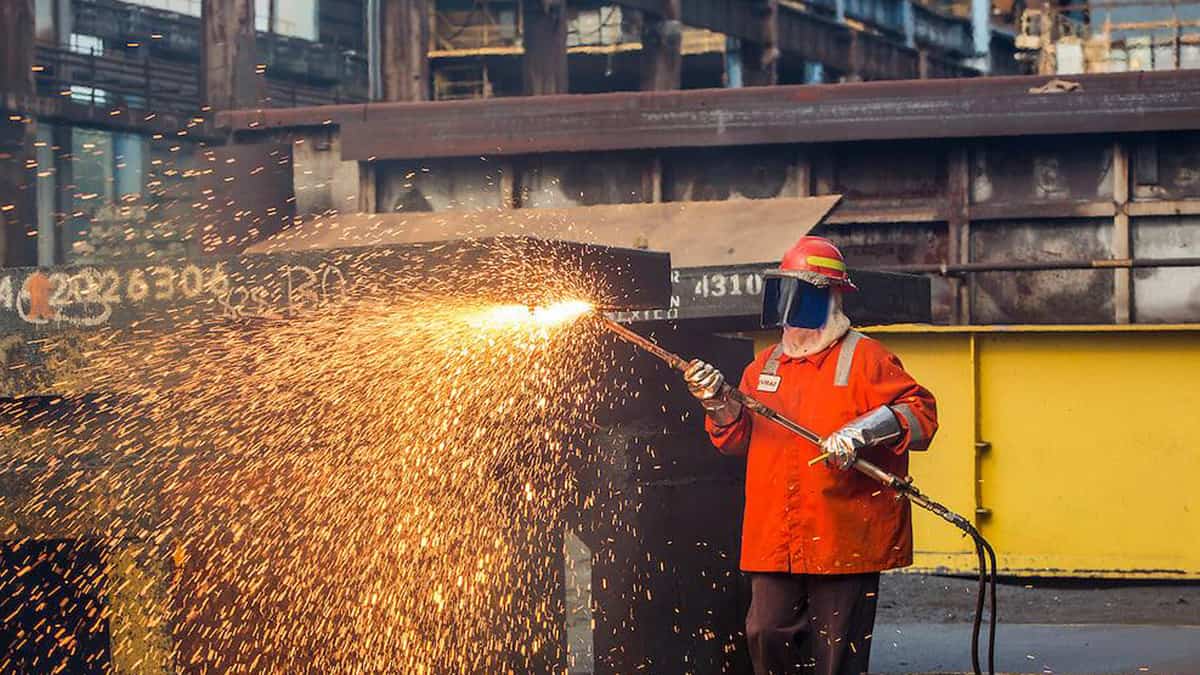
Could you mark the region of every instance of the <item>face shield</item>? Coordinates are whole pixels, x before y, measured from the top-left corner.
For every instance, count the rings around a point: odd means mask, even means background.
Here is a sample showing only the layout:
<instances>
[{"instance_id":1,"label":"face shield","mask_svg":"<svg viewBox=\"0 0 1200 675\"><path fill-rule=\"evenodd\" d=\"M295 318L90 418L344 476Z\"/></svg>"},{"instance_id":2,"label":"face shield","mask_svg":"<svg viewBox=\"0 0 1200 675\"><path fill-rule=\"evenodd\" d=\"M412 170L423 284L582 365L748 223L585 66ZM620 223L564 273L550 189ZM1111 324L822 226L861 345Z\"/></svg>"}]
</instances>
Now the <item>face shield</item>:
<instances>
[{"instance_id":1,"label":"face shield","mask_svg":"<svg viewBox=\"0 0 1200 675\"><path fill-rule=\"evenodd\" d=\"M816 329L821 327L827 320L831 290L829 286L816 286L794 277L780 276L768 276L764 278L762 315L761 325L766 328L787 326L795 328Z\"/></svg>"}]
</instances>

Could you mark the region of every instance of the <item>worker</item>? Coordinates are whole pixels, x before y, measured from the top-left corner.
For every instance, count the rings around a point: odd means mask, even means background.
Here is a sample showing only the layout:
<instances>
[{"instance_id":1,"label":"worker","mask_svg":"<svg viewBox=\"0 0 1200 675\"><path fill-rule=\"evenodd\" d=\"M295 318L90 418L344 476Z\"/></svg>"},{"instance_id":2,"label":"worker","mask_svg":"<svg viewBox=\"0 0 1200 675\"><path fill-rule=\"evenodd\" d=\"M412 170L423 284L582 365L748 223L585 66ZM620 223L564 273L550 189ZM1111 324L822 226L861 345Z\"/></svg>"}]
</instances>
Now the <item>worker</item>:
<instances>
[{"instance_id":1,"label":"worker","mask_svg":"<svg viewBox=\"0 0 1200 675\"><path fill-rule=\"evenodd\" d=\"M856 291L839 250L828 239L806 235L784 255L780 267L765 274L762 315L763 327L782 327L782 341L762 351L743 373L739 389L817 433L824 439L819 447L752 413L731 396L722 373L706 362L694 360L684 375L690 390L706 410L706 427L713 443L722 454L748 457L740 568L751 577L752 600L745 624L755 675L815 674L858 674L868 670L880 572L912 563L911 505L852 468L859 456L896 475L907 476L909 450L926 450L937 428L935 398L905 371L899 359L877 341L851 329L842 307L843 293ZM811 458L827 452L824 465L809 466Z\"/></svg>"}]
</instances>

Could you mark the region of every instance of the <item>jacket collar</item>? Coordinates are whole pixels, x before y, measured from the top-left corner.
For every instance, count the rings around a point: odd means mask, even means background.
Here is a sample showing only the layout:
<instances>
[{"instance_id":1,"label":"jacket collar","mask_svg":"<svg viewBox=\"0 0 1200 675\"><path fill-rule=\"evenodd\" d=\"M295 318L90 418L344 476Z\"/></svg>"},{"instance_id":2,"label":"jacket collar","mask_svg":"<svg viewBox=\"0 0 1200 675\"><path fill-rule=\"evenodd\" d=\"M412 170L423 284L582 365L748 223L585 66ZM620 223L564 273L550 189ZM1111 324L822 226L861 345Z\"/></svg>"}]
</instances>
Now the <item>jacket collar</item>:
<instances>
[{"instance_id":1,"label":"jacket collar","mask_svg":"<svg viewBox=\"0 0 1200 675\"><path fill-rule=\"evenodd\" d=\"M812 362L816 367L820 368L829 356L845 339L845 335L843 335L836 340L824 349L818 352L798 357L793 357L789 356L785 353L781 353L781 363L798 362Z\"/></svg>"}]
</instances>

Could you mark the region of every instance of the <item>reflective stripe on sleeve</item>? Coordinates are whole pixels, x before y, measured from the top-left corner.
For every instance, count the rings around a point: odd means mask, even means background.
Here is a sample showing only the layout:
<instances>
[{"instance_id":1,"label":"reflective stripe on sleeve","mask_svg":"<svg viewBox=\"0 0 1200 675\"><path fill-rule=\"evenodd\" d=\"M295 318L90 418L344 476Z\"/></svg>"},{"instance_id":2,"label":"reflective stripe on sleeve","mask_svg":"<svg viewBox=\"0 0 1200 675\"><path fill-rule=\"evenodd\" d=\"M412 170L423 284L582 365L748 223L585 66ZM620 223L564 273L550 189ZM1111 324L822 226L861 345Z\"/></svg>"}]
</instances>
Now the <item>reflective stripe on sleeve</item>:
<instances>
[{"instance_id":1,"label":"reflective stripe on sleeve","mask_svg":"<svg viewBox=\"0 0 1200 675\"><path fill-rule=\"evenodd\" d=\"M901 404L890 407L893 412L903 417L906 422L909 429L910 440L910 444L919 444L925 437L921 426L915 413L908 404Z\"/></svg>"},{"instance_id":2,"label":"reflective stripe on sleeve","mask_svg":"<svg viewBox=\"0 0 1200 675\"><path fill-rule=\"evenodd\" d=\"M843 342L836 367L834 381L834 385L838 387L844 387L848 386L849 379L854 355L858 342L864 336L856 331L849 331L845 337Z\"/></svg>"}]
</instances>

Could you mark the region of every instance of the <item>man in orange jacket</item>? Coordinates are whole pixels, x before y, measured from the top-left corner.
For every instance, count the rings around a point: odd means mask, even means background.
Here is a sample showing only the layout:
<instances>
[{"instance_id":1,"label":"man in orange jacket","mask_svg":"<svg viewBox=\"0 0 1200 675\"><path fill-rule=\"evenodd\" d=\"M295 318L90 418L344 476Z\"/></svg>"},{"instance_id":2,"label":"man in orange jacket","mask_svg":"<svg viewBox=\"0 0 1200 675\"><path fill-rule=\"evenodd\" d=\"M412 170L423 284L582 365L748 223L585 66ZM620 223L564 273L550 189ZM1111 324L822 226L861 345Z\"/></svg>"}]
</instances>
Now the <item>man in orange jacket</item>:
<instances>
[{"instance_id":1,"label":"man in orange jacket","mask_svg":"<svg viewBox=\"0 0 1200 675\"><path fill-rule=\"evenodd\" d=\"M749 412L729 396L723 375L707 363L695 360L685 375L689 388L706 409L706 427L717 450L728 455L748 455L741 569L751 576L752 596L746 631L756 675L797 673L856 674L867 671L880 571L912 564L911 505L851 468L859 455L893 474L907 476L909 450L926 450L937 428L935 398L904 370L898 358L876 341L850 329L849 319L842 312L842 292L857 290L848 277L842 253L827 239L807 235L786 253L779 268L767 273L764 285L763 325L783 328L782 342L763 351L744 371L739 389L824 437L820 448ZM809 466L809 459L823 452L829 453L824 466Z\"/></svg>"}]
</instances>

